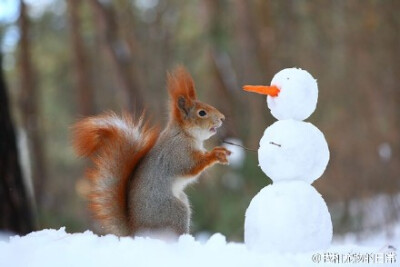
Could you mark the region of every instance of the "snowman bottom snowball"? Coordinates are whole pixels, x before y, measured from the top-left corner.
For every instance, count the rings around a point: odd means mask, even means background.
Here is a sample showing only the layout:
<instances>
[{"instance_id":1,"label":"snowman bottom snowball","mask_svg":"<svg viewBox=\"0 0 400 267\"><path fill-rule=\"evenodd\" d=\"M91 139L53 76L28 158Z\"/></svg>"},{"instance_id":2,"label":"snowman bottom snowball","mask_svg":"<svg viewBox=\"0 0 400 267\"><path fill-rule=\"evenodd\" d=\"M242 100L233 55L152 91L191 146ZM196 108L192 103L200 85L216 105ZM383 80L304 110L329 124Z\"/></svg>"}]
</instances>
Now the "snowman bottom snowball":
<instances>
[{"instance_id":1,"label":"snowman bottom snowball","mask_svg":"<svg viewBox=\"0 0 400 267\"><path fill-rule=\"evenodd\" d=\"M283 252L305 252L329 248L332 238L332 224L330 215L325 202L319 193L309 184L303 181L298 181L282 182L284 181L264 187L254 198L253 198L246 212L245 225L245 243L248 249L260 252L270 252L274 251Z\"/></svg>"}]
</instances>

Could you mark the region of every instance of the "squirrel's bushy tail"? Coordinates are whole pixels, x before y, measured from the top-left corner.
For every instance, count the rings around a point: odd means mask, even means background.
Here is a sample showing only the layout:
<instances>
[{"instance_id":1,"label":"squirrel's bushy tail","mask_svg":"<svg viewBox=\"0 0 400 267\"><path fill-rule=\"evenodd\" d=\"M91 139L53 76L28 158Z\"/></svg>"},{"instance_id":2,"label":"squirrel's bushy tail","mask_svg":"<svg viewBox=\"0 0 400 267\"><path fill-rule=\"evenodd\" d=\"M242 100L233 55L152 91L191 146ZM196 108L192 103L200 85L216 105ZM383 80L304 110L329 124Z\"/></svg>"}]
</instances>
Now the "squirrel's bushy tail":
<instances>
[{"instance_id":1,"label":"squirrel's bushy tail","mask_svg":"<svg viewBox=\"0 0 400 267\"><path fill-rule=\"evenodd\" d=\"M134 170L138 163L149 151L154 145L157 140L159 132L157 128L150 128L143 115L138 120L134 120L129 114L125 113L120 117L111 111L102 115L86 118L76 123L73 127L73 145L78 155L87 157L93 161L93 167L87 170L86 177L91 181L91 191L89 195L89 206L94 215L108 232L120 236L125 236L131 234L129 223L127 201L128 185L131 174Z\"/></svg>"}]
</instances>

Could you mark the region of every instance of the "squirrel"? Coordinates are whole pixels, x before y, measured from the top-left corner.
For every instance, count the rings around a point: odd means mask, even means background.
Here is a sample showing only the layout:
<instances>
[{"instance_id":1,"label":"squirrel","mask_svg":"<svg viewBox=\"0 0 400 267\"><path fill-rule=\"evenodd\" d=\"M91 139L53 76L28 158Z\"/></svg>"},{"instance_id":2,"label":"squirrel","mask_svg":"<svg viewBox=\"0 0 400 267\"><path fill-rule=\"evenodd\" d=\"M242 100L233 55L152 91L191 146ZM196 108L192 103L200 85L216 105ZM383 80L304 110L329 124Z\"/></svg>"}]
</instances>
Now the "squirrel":
<instances>
[{"instance_id":1,"label":"squirrel","mask_svg":"<svg viewBox=\"0 0 400 267\"><path fill-rule=\"evenodd\" d=\"M150 126L143 113L137 120L125 112L120 117L113 112L107 112L101 115L85 118L77 122L73 127L73 147L79 156L88 157L94 165L85 172L91 187L88 197L89 207L95 217L100 223L105 232L121 236L130 236L161 231L169 231L175 235L189 233L191 213L188 197L184 192L185 187L196 180L203 171L216 163L227 164L230 151L223 147L216 147L209 151L204 150L203 142L214 135L225 119L224 115L215 108L198 100L193 79L183 66L179 66L171 73L167 73L167 87L169 94L169 120L164 130L160 132L159 128Z\"/></svg>"}]
</instances>

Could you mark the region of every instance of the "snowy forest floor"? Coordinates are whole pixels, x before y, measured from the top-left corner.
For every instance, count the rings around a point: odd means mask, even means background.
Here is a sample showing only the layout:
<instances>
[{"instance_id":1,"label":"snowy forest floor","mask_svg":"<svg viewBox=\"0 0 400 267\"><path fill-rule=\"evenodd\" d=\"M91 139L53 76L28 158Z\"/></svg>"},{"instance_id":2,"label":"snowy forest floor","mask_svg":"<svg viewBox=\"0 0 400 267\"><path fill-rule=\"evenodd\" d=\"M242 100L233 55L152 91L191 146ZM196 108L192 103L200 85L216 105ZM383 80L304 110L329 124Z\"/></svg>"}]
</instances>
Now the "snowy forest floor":
<instances>
[{"instance_id":1,"label":"snowy forest floor","mask_svg":"<svg viewBox=\"0 0 400 267\"><path fill-rule=\"evenodd\" d=\"M204 242L197 241L194 237L187 235L181 236L178 242L169 243L159 240L139 237L135 238L119 238L112 235L98 236L89 231L71 234L65 232L65 227L58 230L49 229L31 233L25 236L3 237L0 243L0 262L2 267L37 266L94 266L98 267L107 266L192 266L322 266L399 266L400 259L396 259L400 242L400 223L392 227L392 236L388 237L385 233L377 233L369 235L362 239L356 239L353 234L335 238L332 245L328 250L294 254L273 252L269 253L256 253L248 250L243 243L228 243L222 234L215 234Z\"/></svg>"}]
</instances>

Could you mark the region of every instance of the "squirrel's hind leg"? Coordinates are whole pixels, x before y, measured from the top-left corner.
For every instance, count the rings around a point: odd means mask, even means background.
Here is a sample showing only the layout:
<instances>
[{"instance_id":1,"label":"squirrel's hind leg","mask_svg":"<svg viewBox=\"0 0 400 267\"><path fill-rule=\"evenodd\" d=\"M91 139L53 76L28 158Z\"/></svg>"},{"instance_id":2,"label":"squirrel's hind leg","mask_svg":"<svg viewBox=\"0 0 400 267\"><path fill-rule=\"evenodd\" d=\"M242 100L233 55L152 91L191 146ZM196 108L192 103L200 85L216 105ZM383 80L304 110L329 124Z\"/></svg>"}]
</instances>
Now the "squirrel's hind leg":
<instances>
[{"instance_id":1,"label":"squirrel's hind leg","mask_svg":"<svg viewBox=\"0 0 400 267\"><path fill-rule=\"evenodd\" d=\"M169 198L169 199L162 201L158 207L147 210L147 212L142 212L140 216L136 218L136 227L135 235L140 236L147 236L164 239L168 239L172 236L176 237L180 235L189 233L190 217L190 208L188 204L174 197Z\"/></svg>"}]
</instances>

